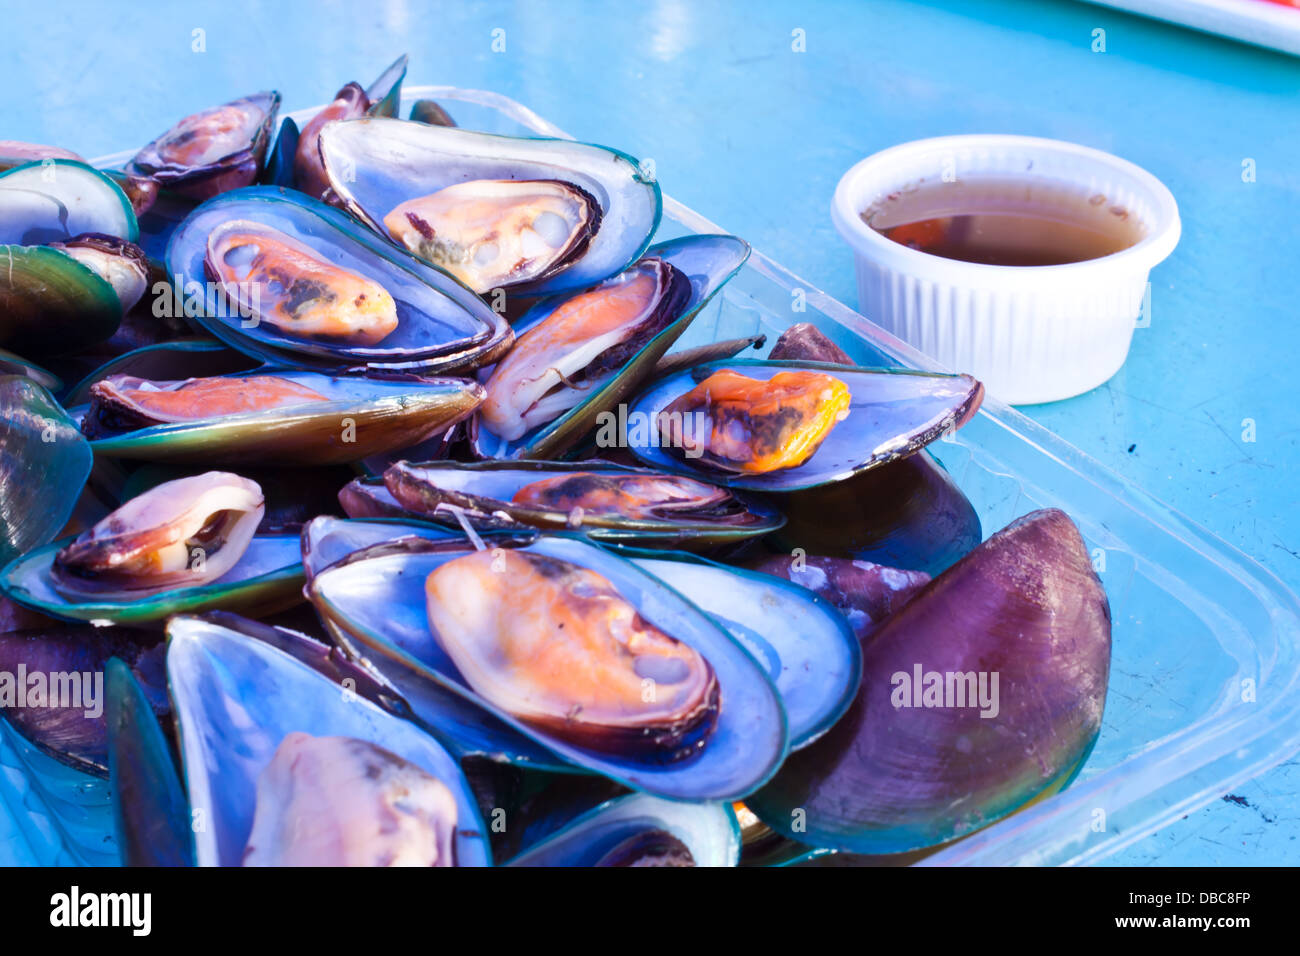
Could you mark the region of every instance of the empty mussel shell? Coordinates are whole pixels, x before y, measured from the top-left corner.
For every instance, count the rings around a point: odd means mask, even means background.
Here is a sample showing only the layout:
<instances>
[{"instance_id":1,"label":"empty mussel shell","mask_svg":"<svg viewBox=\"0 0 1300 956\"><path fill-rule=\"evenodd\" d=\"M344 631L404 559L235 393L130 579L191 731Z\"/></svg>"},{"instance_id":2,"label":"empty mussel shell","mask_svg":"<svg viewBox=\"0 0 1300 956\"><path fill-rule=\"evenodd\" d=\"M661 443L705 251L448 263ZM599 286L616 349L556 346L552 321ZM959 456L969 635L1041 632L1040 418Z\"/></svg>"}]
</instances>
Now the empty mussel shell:
<instances>
[{"instance_id":1,"label":"empty mussel shell","mask_svg":"<svg viewBox=\"0 0 1300 956\"><path fill-rule=\"evenodd\" d=\"M746 805L775 830L801 843L859 853L900 853L945 843L1000 819L1044 791L1067 784L1089 754L1100 729L1110 663L1111 625L1108 601L1077 528L1065 513L1050 508L1019 518L932 581L874 632L864 647L862 685L850 710L825 736L789 759L769 785L746 799Z\"/></svg>"},{"instance_id":2,"label":"empty mussel shell","mask_svg":"<svg viewBox=\"0 0 1300 956\"><path fill-rule=\"evenodd\" d=\"M110 760L109 731L106 705L105 666L115 657L132 670L144 686L145 703L152 714L162 716L169 713L160 634L128 628L98 628L90 625L58 623L0 634L0 716L39 750L68 767L98 777L108 777Z\"/></svg>"},{"instance_id":3,"label":"empty mussel shell","mask_svg":"<svg viewBox=\"0 0 1300 956\"><path fill-rule=\"evenodd\" d=\"M286 737L296 733L353 739L383 748L435 778L452 791L458 819L453 841L456 866L484 866L492 864L484 828L472 793L455 759L417 726L391 714L280 649L219 623L180 615L168 623L167 670L191 807L204 815L208 825L194 833L197 862L204 866L240 866L253 828L259 778Z\"/></svg>"},{"instance_id":4,"label":"empty mussel shell","mask_svg":"<svg viewBox=\"0 0 1300 956\"><path fill-rule=\"evenodd\" d=\"M117 657L110 659L105 668L106 718L108 733L108 765L115 831L123 865L182 867L194 866L192 835L194 823L166 733L159 721L151 696L127 664Z\"/></svg>"},{"instance_id":5,"label":"empty mussel shell","mask_svg":"<svg viewBox=\"0 0 1300 956\"><path fill-rule=\"evenodd\" d=\"M739 497L723 487L647 469L630 468L599 461L568 462L498 461L469 463L435 461L421 464L398 462L385 473L386 488L397 507L458 529L462 515L479 528L527 528L580 531L597 540L693 550L711 548L764 534L782 525L781 514L765 505ZM352 492L362 500L370 498L361 478Z\"/></svg>"},{"instance_id":6,"label":"empty mussel shell","mask_svg":"<svg viewBox=\"0 0 1300 956\"><path fill-rule=\"evenodd\" d=\"M97 233L135 242L139 235L139 226L130 202L121 188L102 172L80 162L64 159L46 159L17 166L0 173L0 243L23 245L42 245L56 241L66 241L85 233Z\"/></svg>"},{"instance_id":7,"label":"empty mussel shell","mask_svg":"<svg viewBox=\"0 0 1300 956\"><path fill-rule=\"evenodd\" d=\"M235 349L274 364L323 370L365 366L434 374L484 363L508 348L513 336L505 320L452 278L410 257L362 228L343 213L302 194L274 187L254 187L228 193L201 205L177 228L168 245L167 262L199 324ZM353 321L344 301L330 284L335 277L349 289L378 290L376 297L389 297L390 313L375 312L375 321L348 341L332 324ZM225 250L218 281L210 281L216 230L224 230L219 250ZM312 321L302 329L280 327L306 315L309 307ZM231 231L234 223L248 223L247 229Z\"/></svg>"},{"instance_id":8,"label":"empty mussel shell","mask_svg":"<svg viewBox=\"0 0 1300 956\"><path fill-rule=\"evenodd\" d=\"M856 694L861 676L861 649L846 619L827 601L805 589L767 575L727 566L690 554L618 548L618 552L683 595L716 620L763 666L777 689L787 716L792 751L804 747L826 731L844 714Z\"/></svg>"},{"instance_id":9,"label":"empty mussel shell","mask_svg":"<svg viewBox=\"0 0 1300 956\"><path fill-rule=\"evenodd\" d=\"M560 736L539 724L526 722L475 692L434 637L426 610L425 582L432 572L474 552L465 550L394 554L341 564L317 574L308 586L309 596L321 617L334 626L334 636L374 670L391 678L405 670L462 697L570 763L605 775L632 788L675 799L731 800L755 789L777 769L788 748L788 729L779 696L769 677L749 653L706 615L661 582L627 562L576 537L545 537L508 551L598 572L643 620L696 651L705 659L715 676L721 702L712 726L685 758L665 761L635 752L621 752L576 743L573 735Z\"/></svg>"},{"instance_id":10,"label":"empty mussel shell","mask_svg":"<svg viewBox=\"0 0 1300 956\"><path fill-rule=\"evenodd\" d=\"M399 242L384 222L400 206L452 187L463 190L473 182L489 187L483 200L534 238L520 243L526 253L549 248L552 266L520 284L512 269L498 272L502 281L482 289L509 288L534 296L586 287L622 271L642 254L660 220L662 201L658 184L644 175L638 161L616 150L564 140L509 137L398 119L368 118L332 123L320 132L320 153L333 191L346 209L379 234ZM522 214L515 200L527 203L531 195L525 186L509 187L518 196L499 197L493 183L549 183L575 197L574 207L594 202L599 223L593 234L582 233L580 243L571 242L571 227L586 228L552 210L534 217ZM475 260L487 254L478 246ZM551 221L566 228L549 229Z\"/></svg>"},{"instance_id":11,"label":"empty mussel shell","mask_svg":"<svg viewBox=\"0 0 1300 956\"><path fill-rule=\"evenodd\" d=\"M0 349L0 376L15 375L25 377L52 393L60 393L63 388L62 380L53 373L32 362L14 353Z\"/></svg>"},{"instance_id":12,"label":"empty mussel shell","mask_svg":"<svg viewBox=\"0 0 1300 956\"><path fill-rule=\"evenodd\" d=\"M787 517L786 525L772 541L773 546L789 552L797 547L805 553L864 560L887 566L938 574L978 545L984 536L977 511L944 467L927 450L861 471L844 481L772 496L771 502Z\"/></svg>"},{"instance_id":13,"label":"empty mussel shell","mask_svg":"<svg viewBox=\"0 0 1300 956\"><path fill-rule=\"evenodd\" d=\"M739 359L712 363L659 380L636 400L628 414L626 437L629 449L647 465L739 488L772 492L794 491L841 481L857 472L913 454L948 431L962 426L976 413L983 396L983 385L969 376L896 369L867 369L812 362L775 362ZM676 431L660 428L662 411L718 372L732 373L762 384L780 374L804 371L827 376L849 388L847 415L836 421L801 464L760 473L730 471L705 464L701 443L710 439L716 424L706 409L681 411ZM747 419L728 426L728 439L743 443L781 434L779 429Z\"/></svg>"},{"instance_id":14,"label":"empty mussel shell","mask_svg":"<svg viewBox=\"0 0 1300 956\"><path fill-rule=\"evenodd\" d=\"M91 471L93 456L89 446L74 422L45 389L28 378L14 375L0 376L0 562L6 562L52 540L70 519L82 488Z\"/></svg>"},{"instance_id":15,"label":"empty mussel shell","mask_svg":"<svg viewBox=\"0 0 1300 956\"><path fill-rule=\"evenodd\" d=\"M582 323L566 323L566 337L554 342L542 337L542 327L568 302L589 296L622 280L622 275L596 290L546 298L514 324L517 348L506 359L516 362L524 348L537 348L539 354L532 364L564 370L541 376L555 392L574 388L583 397L566 400L565 410L509 439L492 432L492 423L477 415L471 426L472 449L480 458L553 459L574 445L593 429L599 429L596 438L598 447L617 447L630 417L620 407L652 373L659 361L716 294L737 273L749 256L750 246L738 238L725 235L691 235L651 246L641 261L623 274L630 277L641 264L657 260L689 280L689 293L674 299L672 318L646 341L638 340L630 355L626 342L614 342L602 350L591 348L597 333L585 331ZM494 369L484 369L480 376L486 380L490 398L498 383L493 381ZM513 405L535 405L554 398L549 392ZM590 366L610 365L585 381L580 376ZM591 317L600 319L599 308L591 307ZM611 354L618 357L617 362L607 362ZM576 357L575 366L565 364Z\"/></svg>"},{"instance_id":16,"label":"empty mussel shell","mask_svg":"<svg viewBox=\"0 0 1300 956\"><path fill-rule=\"evenodd\" d=\"M632 794L604 802L531 845L504 865L518 867L658 866L736 867L741 847L740 830L729 804L675 802L644 794Z\"/></svg>"}]
</instances>

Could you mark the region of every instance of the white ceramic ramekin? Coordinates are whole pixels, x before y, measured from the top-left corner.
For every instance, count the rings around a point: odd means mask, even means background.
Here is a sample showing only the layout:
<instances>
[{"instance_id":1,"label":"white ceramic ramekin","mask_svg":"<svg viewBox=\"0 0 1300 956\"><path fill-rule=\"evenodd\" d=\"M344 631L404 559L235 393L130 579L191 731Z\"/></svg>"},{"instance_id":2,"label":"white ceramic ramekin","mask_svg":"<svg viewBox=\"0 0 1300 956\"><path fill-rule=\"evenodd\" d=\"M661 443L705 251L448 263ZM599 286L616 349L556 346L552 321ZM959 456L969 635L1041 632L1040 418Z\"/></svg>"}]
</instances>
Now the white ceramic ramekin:
<instances>
[{"instance_id":1,"label":"white ceramic ramekin","mask_svg":"<svg viewBox=\"0 0 1300 956\"><path fill-rule=\"evenodd\" d=\"M1134 164L1094 149L1055 140L1009 135L962 135L914 141L878 152L853 166L839 182L832 205L833 223L855 252L860 312L954 371L973 373L996 397L1013 404L1041 403L1074 396L1106 382L1123 364L1144 303L1149 271L1172 252L1181 234L1175 198L1159 180ZM1045 180L1127 211L1144 225L1144 238L1120 252L1083 262L1029 267L986 265L942 258L896 243L870 228L860 214L891 193L953 178L1033 178Z\"/></svg>"}]
</instances>

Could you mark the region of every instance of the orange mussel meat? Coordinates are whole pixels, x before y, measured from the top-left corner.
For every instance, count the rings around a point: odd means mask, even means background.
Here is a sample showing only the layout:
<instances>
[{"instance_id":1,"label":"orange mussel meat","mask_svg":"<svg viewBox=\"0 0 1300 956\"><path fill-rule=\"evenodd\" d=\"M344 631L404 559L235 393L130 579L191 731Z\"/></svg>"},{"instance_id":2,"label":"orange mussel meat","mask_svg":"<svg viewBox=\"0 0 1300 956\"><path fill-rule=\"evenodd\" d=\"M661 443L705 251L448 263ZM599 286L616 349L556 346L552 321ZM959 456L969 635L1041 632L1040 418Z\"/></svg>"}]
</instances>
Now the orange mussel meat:
<instances>
[{"instance_id":1,"label":"orange mussel meat","mask_svg":"<svg viewBox=\"0 0 1300 956\"><path fill-rule=\"evenodd\" d=\"M852 396L847 384L832 375L806 370L780 372L765 381L725 369L716 372L665 407L658 418L661 440L666 447L679 448L711 465L729 471L758 474L796 467L811 457L838 422L847 416ZM696 414L705 416L701 428L694 424Z\"/></svg>"},{"instance_id":2,"label":"orange mussel meat","mask_svg":"<svg viewBox=\"0 0 1300 956\"><path fill-rule=\"evenodd\" d=\"M83 422L83 431L92 438L156 425L191 421L325 401L327 396L297 382L272 375L198 378L177 382L154 382L127 376L112 376L91 387L91 406Z\"/></svg>"},{"instance_id":3,"label":"orange mussel meat","mask_svg":"<svg viewBox=\"0 0 1300 956\"><path fill-rule=\"evenodd\" d=\"M252 221L233 220L215 228L207 240L206 269L240 308L284 333L302 338L327 340L361 346L375 346L395 330L399 322L394 297L378 283L331 262L310 246L273 228Z\"/></svg>"}]
</instances>

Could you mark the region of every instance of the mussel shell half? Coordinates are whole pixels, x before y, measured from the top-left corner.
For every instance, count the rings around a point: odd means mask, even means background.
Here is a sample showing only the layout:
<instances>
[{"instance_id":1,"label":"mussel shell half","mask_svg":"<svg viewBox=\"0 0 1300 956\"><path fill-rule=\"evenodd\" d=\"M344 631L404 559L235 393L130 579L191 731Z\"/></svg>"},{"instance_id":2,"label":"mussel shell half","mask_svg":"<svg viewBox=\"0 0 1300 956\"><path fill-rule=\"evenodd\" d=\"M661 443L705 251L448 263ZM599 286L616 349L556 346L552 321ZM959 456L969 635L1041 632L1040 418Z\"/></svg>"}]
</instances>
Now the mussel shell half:
<instances>
[{"instance_id":1,"label":"mussel shell half","mask_svg":"<svg viewBox=\"0 0 1300 956\"><path fill-rule=\"evenodd\" d=\"M631 564L577 537L542 537L522 550L598 570L650 623L700 652L713 668L722 696L716 724L703 747L690 760L662 763L600 752L575 745L512 716L473 692L431 634L425 608L424 581L434 569L466 552L440 552L385 556L337 566L317 575L308 587L309 597L323 618L334 624L355 655L386 675L403 669L413 671L472 702L563 759L636 789L673 799L734 800L755 789L775 771L788 750L788 730L777 690L756 660L712 620L670 588Z\"/></svg>"},{"instance_id":2,"label":"mussel shell half","mask_svg":"<svg viewBox=\"0 0 1300 956\"><path fill-rule=\"evenodd\" d=\"M630 422L649 422L646 427L627 429L628 446L636 456L650 466L737 488L773 492L795 491L836 482L869 468L912 454L950 430L964 425L977 411L983 395L982 385L970 376L895 369L867 369L812 362L772 362L740 359L708 364L662 379L637 398L628 416ZM714 373L726 369L756 380L767 380L784 371L810 370L832 375L848 386L851 394L849 416L837 422L811 456L798 466L760 474L739 474L722 471L660 444L657 426L660 411Z\"/></svg>"},{"instance_id":3,"label":"mussel shell half","mask_svg":"<svg viewBox=\"0 0 1300 956\"><path fill-rule=\"evenodd\" d=\"M15 375L25 377L53 394L57 394L63 390L63 382L57 375L14 353L0 349L0 376Z\"/></svg>"},{"instance_id":4,"label":"mussel shell half","mask_svg":"<svg viewBox=\"0 0 1300 956\"><path fill-rule=\"evenodd\" d=\"M281 535L256 535L236 565L216 581L198 587L183 587L128 601L95 600L74 602L62 596L54 587L53 564L56 553L73 540L68 538L24 554L0 570L0 591L19 603L56 618L133 625L155 624L174 614L224 609L259 617L300 603L303 573L297 534Z\"/></svg>"},{"instance_id":5,"label":"mussel shell half","mask_svg":"<svg viewBox=\"0 0 1300 956\"><path fill-rule=\"evenodd\" d=\"M404 53L385 69L380 75L365 91L369 105L368 115L380 117L396 117L400 107L402 86L405 79L409 58Z\"/></svg>"},{"instance_id":6,"label":"mussel shell half","mask_svg":"<svg viewBox=\"0 0 1300 956\"><path fill-rule=\"evenodd\" d=\"M0 242L22 245L42 245L55 241L65 241L86 233L98 233L136 242L139 236L139 226L129 199L120 187L102 172L83 163L64 159L47 159L18 166L0 173Z\"/></svg>"},{"instance_id":7,"label":"mussel shell half","mask_svg":"<svg viewBox=\"0 0 1300 956\"><path fill-rule=\"evenodd\" d=\"M70 519L82 488L91 471L93 459L90 447L72 420L44 388L24 376L0 376L0 562L6 562L52 540Z\"/></svg>"},{"instance_id":8,"label":"mussel shell half","mask_svg":"<svg viewBox=\"0 0 1300 956\"><path fill-rule=\"evenodd\" d=\"M176 192L197 200L207 199L222 192L249 185L256 181L269 143L270 134L280 102L279 93L265 91L204 110L186 117L138 152L125 168L129 175L152 180Z\"/></svg>"},{"instance_id":9,"label":"mussel shell half","mask_svg":"<svg viewBox=\"0 0 1300 956\"><path fill-rule=\"evenodd\" d=\"M740 829L730 805L711 803L685 803L666 800L646 794L633 794L605 801L527 848L503 865L518 867L587 867L597 865L621 845L639 835L654 831L664 832L685 846L697 866L730 867L738 865L741 845Z\"/></svg>"},{"instance_id":10,"label":"mussel shell half","mask_svg":"<svg viewBox=\"0 0 1300 956\"><path fill-rule=\"evenodd\" d=\"M25 353L42 354L73 352L109 338L118 328L123 316L121 302L112 286L95 272L64 252L45 246L0 245L0 343Z\"/></svg>"},{"instance_id":11,"label":"mussel shell half","mask_svg":"<svg viewBox=\"0 0 1300 956\"><path fill-rule=\"evenodd\" d=\"M198 207L175 231L167 248L168 272L182 284L184 294L202 291L198 323L233 348L275 364L327 368L368 365L429 373L473 366L505 348L513 338L506 322L479 298L445 274L423 264L361 228L345 214L307 196L275 187L252 187L225 194ZM247 220L276 230L305 245L335 265L379 283L396 301L398 326L379 343L371 346L307 339L276 330L269 322L242 318L236 305L226 300L218 284L209 282L205 266L209 236L215 228L230 220Z\"/></svg>"},{"instance_id":12,"label":"mussel shell half","mask_svg":"<svg viewBox=\"0 0 1300 956\"><path fill-rule=\"evenodd\" d=\"M693 549L708 548L757 536L779 528L783 520L778 511L720 489L729 499L727 513L712 517L665 509L662 515L583 514L576 521L574 511L513 502L514 495L522 488L539 481L589 474L599 477L661 479L674 477L648 469L629 468L598 461L569 462L493 461L467 464L447 461L412 465L401 462L388 471L393 480L401 480L398 472L410 477L413 493L419 495L423 507L407 509L448 527L460 528L459 518L442 503L459 507L476 527L530 528L580 531L597 540ZM406 504L415 505L414 499L407 499Z\"/></svg>"},{"instance_id":13,"label":"mussel shell half","mask_svg":"<svg viewBox=\"0 0 1300 956\"><path fill-rule=\"evenodd\" d=\"M899 853L951 841L1009 814L1040 793L1069 781L1087 758L1100 730L1110 664L1111 626L1108 601L1077 528L1064 512L1044 509L1014 521L929 584L876 630L864 647L862 685L850 710L825 736L789 759L772 782L745 802L771 828L801 843L859 853ZM953 674L984 680L987 701L962 703Z\"/></svg>"},{"instance_id":14,"label":"mussel shell half","mask_svg":"<svg viewBox=\"0 0 1300 956\"><path fill-rule=\"evenodd\" d=\"M352 737L377 744L430 773L450 788L455 797L459 821L454 842L457 866L491 865L486 832L470 789L455 759L424 731L353 693L276 647L210 621L180 615L168 623L168 679L179 730L184 769L192 808L205 812L209 826L194 832L198 865L239 866L252 827L258 777L285 736L296 730L318 736Z\"/></svg>"},{"instance_id":15,"label":"mussel shell half","mask_svg":"<svg viewBox=\"0 0 1300 956\"><path fill-rule=\"evenodd\" d=\"M222 377L237 382L267 375L310 389L327 400L224 415L214 414L188 421L156 424L92 441L95 452L112 457L196 464L220 463L295 466L353 462L381 452L411 446L469 416L482 400L482 387L468 379L370 375L336 376L298 370L259 370ZM89 409L77 408L72 414L84 417Z\"/></svg>"},{"instance_id":16,"label":"mussel shell half","mask_svg":"<svg viewBox=\"0 0 1300 956\"><path fill-rule=\"evenodd\" d=\"M730 567L692 555L619 549L619 553L682 594L713 618L761 664L776 687L787 715L792 751L802 748L827 731L847 710L856 694L862 672L861 647L847 621L831 604L806 589L768 575Z\"/></svg>"},{"instance_id":17,"label":"mussel shell half","mask_svg":"<svg viewBox=\"0 0 1300 956\"><path fill-rule=\"evenodd\" d=\"M938 574L977 546L983 538L978 512L950 475L927 449L916 454L861 471L841 482L773 496L770 502L786 516L786 524L773 539L772 546L788 552L798 547L805 553L866 560L881 565Z\"/></svg>"},{"instance_id":18,"label":"mussel shell half","mask_svg":"<svg viewBox=\"0 0 1300 956\"><path fill-rule=\"evenodd\" d=\"M114 656L132 668L147 687L149 709L160 716L169 713L160 634L126 628L97 628L89 625L59 623L0 635L0 674L4 675L10 691L27 692L28 699L14 707L0 707L0 716L36 748L68 767L98 777L109 777L109 723L107 717L105 667ZM39 704L29 699L39 685L32 678L43 674L46 699ZM6 705L18 702L5 693ZM25 675L25 686L18 683Z\"/></svg>"},{"instance_id":19,"label":"mussel shell half","mask_svg":"<svg viewBox=\"0 0 1300 956\"><path fill-rule=\"evenodd\" d=\"M259 184L263 185L293 188L295 184L295 158L301 135L298 125L293 118L286 116L281 122L278 132L258 180Z\"/></svg>"},{"instance_id":20,"label":"mussel shell half","mask_svg":"<svg viewBox=\"0 0 1300 956\"><path fill-rule=\"evenodd\" d=\"M657 257L690 279L690 297L680 309L676 318L643 346L622 368L592 390L588 397L552 421L512 441L493 434L476 418L470 427L474 453L483 459L550 459L566 451L600 423L602 413L614 411L620 403L626 402L653 372L655 366L719 290L742 268L751 251L746 242L729 235L691 235L651 246L645 257ZM556 296L540 302L514 325L518 337L546 320L567 297ZM485 369L481 375L488 376L491 370Z\"/></svg>"},{"instance_id":21,"label":"mussel shell half","mask_svg":"<svg viewBox=\"0 0 1300 956\"><path fill-rule=\"evenodd\" d=\"M193 819L165 731L160 724L147 693L129 667L120 658L111 658L105 669L106 712L108 732L108 760L115 833L125 866L158 866L181 867L193 866Z\"/></svg>"},{"instance_id":22,"label":"mussel shell half","mask_svg":"<svg viewBox=\"0 0 1300 956\"><path fill-rule=\"evenodd\" d=\"M642 255L661 217L662 199L658 183L645 177L636 159L615 150L566 140L510 137L396 119L370 118L333 123L322 131L319 148L332 189L347 209L380 235L388 236L382 219L401 203L468 180L555 180L570 183L594 197L602 210L601 225L581 256L553 275L514 290L520 294L541 295L587 287L619 272Z\"/></svg>"},{"instance_id":23,"label":"mussel shell half","mask_svg":"<svg viewBox=\"0 0 1300 956\"><path fill-rule=\"evenodd\" d=\"M409 669L394 665L374 667L365 656L356 658L379 681L404 698L411 710L457 758L480 758L530 769L566 774L583 772L457 694ZM467 546L464 536L425 522L385 519L354 520L319 517L304 526L301 537L303 558L309 581L324 570L386 554L401 554L452 549L461 554ZM359 644L329 618L321 615L321 621L337 646L354 655ZM484 533L488 542L520 543L516 536Z\"/></svg>"}]
</instances>

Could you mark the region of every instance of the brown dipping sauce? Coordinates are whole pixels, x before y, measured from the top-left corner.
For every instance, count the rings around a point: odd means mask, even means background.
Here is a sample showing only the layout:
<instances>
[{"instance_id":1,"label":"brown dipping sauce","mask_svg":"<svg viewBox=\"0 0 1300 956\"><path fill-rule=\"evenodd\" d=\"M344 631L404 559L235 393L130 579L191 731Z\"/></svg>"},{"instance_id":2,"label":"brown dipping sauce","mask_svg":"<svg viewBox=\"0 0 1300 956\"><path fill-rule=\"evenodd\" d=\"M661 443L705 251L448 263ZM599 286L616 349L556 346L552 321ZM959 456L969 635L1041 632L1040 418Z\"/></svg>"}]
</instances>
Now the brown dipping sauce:
<instances>
[{"instance_id":1,"label":"brown dipping sauce","mask_svg":"<svg viewBox=\"0 0 1300 956\"><path fill-rule=\"evenodd\" d=\"M1114 254L1132 246L1146 236L1143 225L1125 209L1099 194L1087 195L1050 180L974 179L920 184L885 197L860 214L873 230L896 242L933 255L966 262L1012 266L1041 266L1080 262Z\"/></svg>"}]
</instances>

